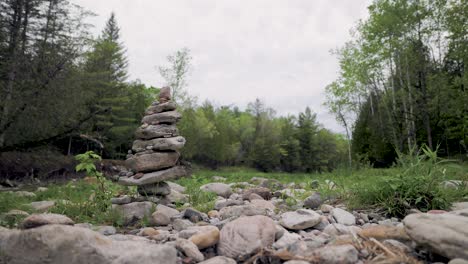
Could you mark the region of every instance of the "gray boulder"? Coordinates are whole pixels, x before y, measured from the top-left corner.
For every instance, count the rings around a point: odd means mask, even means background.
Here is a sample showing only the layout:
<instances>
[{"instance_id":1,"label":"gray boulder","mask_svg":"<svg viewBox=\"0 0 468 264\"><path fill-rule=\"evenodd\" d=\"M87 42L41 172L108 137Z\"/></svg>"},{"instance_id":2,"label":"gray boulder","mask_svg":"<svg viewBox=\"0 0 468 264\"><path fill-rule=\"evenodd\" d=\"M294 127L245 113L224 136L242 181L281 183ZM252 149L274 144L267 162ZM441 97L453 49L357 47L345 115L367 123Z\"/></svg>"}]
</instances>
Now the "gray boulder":
<instances>
[{"instance_id":1,"label":"gray boulder","mask_svg":"<svg viewBox=\"0 0 468 264\"><path fill-rule=\"evenodd\" d=\"M439 254L448 258L461 258L468 259L468 217L451 214L411 214L406 216L403 221L406 232L410 238L414 240L418 245L426 247Z\"/></svg>"},{"instance_id":2,"label":"gray boulder","mask_svg":"<svg viewBox=\"0 0 468 264\"><path fill-rule=\"evenodd\" d=\"M263 248L271 246L275 240L276 229L275 224L271 219L265 216L251 216L247 217L241 217L227 224L221 229L219 242L218 245L218 251L219 255L235 259L239 261L242 261Z\"/></svg>"},{"instance_id":3,"label":"gray boulder","mask_svg":"<svg viewBox=\"0 0 468 264\"><path fill-rule=\"evenodd\" d=\"M216 194L225 198L227 198L232 194L232 190L230 186L226 184L222 183L209 183L200 187L201 192L202 191L209 192L217 193Z\"/></svg>"},{"instance_id":4,"label":"gray boulder","mask_svg":"<svg viewBox=\"0 0 468 264\"><path fill-rule=\"evenodd\" d=\"M321 193L315 192L313 194L308 197L304 200L304 207L311 209L316 209L320 207L323 203L323 200L320 194Z\"/></svg>"},{"instance_id":5,"label":"gray boulder","mask_svg":"<svg viewBox=\"0 0 468 264\"><path fill-rule=\"evenodd\" d=\"M149 264L177 264L177 252L175 248L170 246L153 244L141 241L115 241L89 229L78 227L59 225L46 225L37 228L25 230L0 230L0 263L19 264L42 264L46 263L55 264L63 263L72 264L90 263L111 264L126 264L130 263Z\"/></svg>"}]
</instances>

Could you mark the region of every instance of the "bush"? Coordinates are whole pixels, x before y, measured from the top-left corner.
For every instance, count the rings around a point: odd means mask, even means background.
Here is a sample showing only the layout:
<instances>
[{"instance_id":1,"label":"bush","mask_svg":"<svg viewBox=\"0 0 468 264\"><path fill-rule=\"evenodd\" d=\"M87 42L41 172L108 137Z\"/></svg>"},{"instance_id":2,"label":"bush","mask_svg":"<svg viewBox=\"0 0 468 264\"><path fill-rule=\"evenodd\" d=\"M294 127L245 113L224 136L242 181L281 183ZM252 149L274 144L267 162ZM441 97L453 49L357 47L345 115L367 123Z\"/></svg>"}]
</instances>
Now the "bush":
<instances>
[{"instance_id":1,"label":"bush","mask_svg":"<svg viewBox=\"0 0 468 264\"><path fill-rule=\"evenodd\" d=\"M419 152L411 151L407 156L400 153L397 162L398 172L395 177L381 179L377 184L354 186L352 193L357 204L374 205L384 208L388 215L400 217L406 215L409 209L415 208L424 212L435 209L449 209L452 202L458 199L462 199L467 193L466 187L454 190L450 190L443 188L442 183L446 178L447 167L443 165L450 161L437 158L437 151L433 151L424 146Z\"/></svg>"}]
</instances>

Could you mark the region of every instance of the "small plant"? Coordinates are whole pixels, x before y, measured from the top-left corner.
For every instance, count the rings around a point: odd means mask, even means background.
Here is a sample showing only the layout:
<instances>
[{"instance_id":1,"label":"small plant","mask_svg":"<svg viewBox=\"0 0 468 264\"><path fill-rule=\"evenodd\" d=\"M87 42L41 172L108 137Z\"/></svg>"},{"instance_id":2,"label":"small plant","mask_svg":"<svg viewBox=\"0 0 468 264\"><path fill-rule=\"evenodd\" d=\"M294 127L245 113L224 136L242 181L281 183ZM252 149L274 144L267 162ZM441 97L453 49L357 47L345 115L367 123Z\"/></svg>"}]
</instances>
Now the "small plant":
<instances>
[{"instance_id":1,"label":"small plant","mask_svg":"<svg viewBox=\"0 0 468 264\"><path fill-rule=\"evenodd\" d=\"M92 151L87 151L87 152L75 156L76 160L80 163L75 168L77 172L85 171L87 176L96 178L98 183L98 190L96 193L95 199L98 205L103 212L108 208L111 196L110 192L106 190L106 180L102 172L98 171L95 164L96 162L101 161L101 157L97 154Z\"/></svg>"}]
</instances>

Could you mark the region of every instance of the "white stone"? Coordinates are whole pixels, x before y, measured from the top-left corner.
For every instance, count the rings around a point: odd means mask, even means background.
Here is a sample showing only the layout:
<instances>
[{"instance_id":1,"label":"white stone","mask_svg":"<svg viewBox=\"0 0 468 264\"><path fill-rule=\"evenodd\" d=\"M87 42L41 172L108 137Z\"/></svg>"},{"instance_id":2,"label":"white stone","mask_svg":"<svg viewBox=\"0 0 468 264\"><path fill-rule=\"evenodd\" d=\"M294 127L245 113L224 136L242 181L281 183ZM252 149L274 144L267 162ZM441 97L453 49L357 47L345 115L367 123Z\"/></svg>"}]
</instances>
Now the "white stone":
<instances>
[{"instance_id":1,"label":"white stone","mask_svg":"<svg viewBox=\"0 0 468 264\"><path fill-rule=\"evenodd\" d=\"M294 212L287 212L282 214L281 217L280 224L284 227L288 229L296 230L300 230L310 228L320 223L321 221L321 216L313 210L300 209Z\"/></svg>"},{"instance_id":2,"label":"white stone","mask_svg":"<svg viewBox=\"0 0 468 264\"><path fill-rule=\"evenodd\" d=\"M346 225L354 225L356 224L356 220L355 216L345 210L344 210L340 208L334 208L331 212L331 214L333 217L337 222L338 223Z\"/></svg>"}]
</instances>

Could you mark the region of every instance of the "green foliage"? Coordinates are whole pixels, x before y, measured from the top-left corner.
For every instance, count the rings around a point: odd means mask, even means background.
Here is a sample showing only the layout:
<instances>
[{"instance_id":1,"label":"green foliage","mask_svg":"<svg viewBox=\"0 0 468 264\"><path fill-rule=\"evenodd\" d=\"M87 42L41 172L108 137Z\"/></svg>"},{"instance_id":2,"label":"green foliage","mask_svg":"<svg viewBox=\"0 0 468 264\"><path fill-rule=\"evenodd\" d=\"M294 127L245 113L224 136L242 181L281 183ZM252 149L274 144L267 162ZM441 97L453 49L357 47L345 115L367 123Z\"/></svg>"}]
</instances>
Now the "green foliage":
<instances>
[{"instance_id":1,"label":"green foliage","mask_svg":"<svg viewBox=\"0 0 468 264\"><path fill-rule=\"evenodd\" d=\"M443 187L442 182L448 179L447 174L447 167L443 165L449 161L438 159L436 151L432 151L427 147L423 147L420 153L413 151L408 154L399 153L398 165L398 173L393 177L379 180L377 185L367 185L361 186L355 185L354 194L359 203L375 205L379 207L384 208L389 215L401 217L405 215L409 209L414 208L418 209L424 212L434 209L450 209L451 203L462 198L468 194L468 190L462 187L454 190L448 189Z\"/></svg>"},{"instance_id":2,"label":"green foliage","mask_svg":"<svg viewBox=\"0 0 468 264\"><path fill-rule=\"evenodd\" d=\"M208 101L195 108L188 108L183 110L183 118L179 124L181 134L187 139L187 143L182 152L184 157L190 160L212 168L217 168L221 166L236 166L240 165L251 166L262 171L271 171L280 170L289 172L300 171L329 171L335 168L344 161L345 148L346 140L326 129L322 128L309 108L298 118L294 116L282 117L275 117L273 109L267 107L259 99L254 102L250 103L246 111L240 111L237 107L232 108L227 106L215 107Z\"/></svg>"},{"instance_id":3,"label":"green foliage","mask_svg":"<svg viewBox=\"0 0 468 264\"><path fill-rule=\"evenodd\" d=\"M110 206L110 198L112 197L112 193L106 189L106 180L102 172L98 171L95 164L96 162L101 161L101 157L92 151L88 151L85 153L74 156L79 163L76 167L77 172L85 171L87 176L96 178L99 185L98 192L96 192L95 202L101 211L106 211Z\"/></svg>"},{"instance_id":4,"label":"green foliage","mask_svg":"<svg viewBox=\"0 0 468 264\"><path fill-rule=\"evenodd\" d=\"M339 78L327 87L327 104L330 110L352 135L353 152L359 157L364 157L373 164L380 166L388 166L398 157L394 149L407 153L413 148L426 144L432 149L439 145L439 153L446 156L463 155L467 153L467 120L468 112L466 87L468 79L465 65L468 58L468 50L462 47L466 46L467 25L466 20L468 10L463 2L458 0L425 1L375 0L369 7L369 18L359 22L353 31L353 39L336 51L341 68Z\"/></svg>"}]
</instances>

